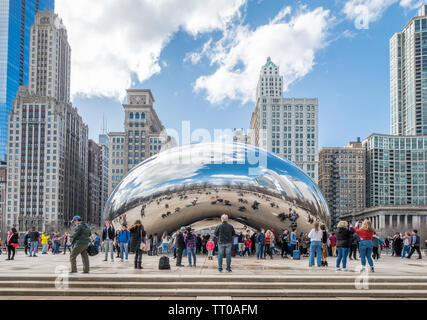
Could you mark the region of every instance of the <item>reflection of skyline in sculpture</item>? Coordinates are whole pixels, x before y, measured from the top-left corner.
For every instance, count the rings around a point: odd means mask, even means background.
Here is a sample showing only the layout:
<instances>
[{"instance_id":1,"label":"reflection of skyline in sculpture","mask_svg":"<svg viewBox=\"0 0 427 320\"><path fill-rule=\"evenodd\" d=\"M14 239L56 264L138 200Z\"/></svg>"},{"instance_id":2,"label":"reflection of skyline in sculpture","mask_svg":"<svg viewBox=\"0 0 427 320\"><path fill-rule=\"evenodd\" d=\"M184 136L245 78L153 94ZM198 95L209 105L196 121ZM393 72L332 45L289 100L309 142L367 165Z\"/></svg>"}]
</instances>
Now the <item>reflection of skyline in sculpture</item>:
<instances>
[{"instance_id":1,"label":"reflection of skyline in sculpture","mask_svg":"<svg viewBox=\"0 0 427 320\"><path fill-rule=\"evenodd\" d=\"M133 169L114 190L107 203L105 219L114 220L126 212L128 221L138 219L130 213L144 211L143 221L147 230L160 228L156 224L161 223L166 230L177 228L172 221L171 215L166 215L165 208L159 205L155 207L152 202L167 196L175 202L169 205L178 207L178 194L183 193L193 194L202 190L197 210L185 206L179 209L181 217L186 217L179 222L189 221L191 223L211 217L217 217L226 211L232 219L238 218L257 228L271 224L281 228L287 226L277 217L281 213L287 212L292 207L319 219L329 225L329 214L327 205L319 189L311 179L292 163L273 154L253 146L240 144L225 144L212 143L185 146L168 150L145 161ZM241 192L250 191L251 197L263 196L272 197L280 211L275 207L273 211L263 204L255 216L248 206L244 211L234 198L236 191ZM212 193L216 188L230 197L231 204L225 208L216 208L210 204L208 193ZM161 219L162 214L167 216L167 221ZM185 215L186 211L191 212L190 217Z\"/></svg>"}]
</instances>

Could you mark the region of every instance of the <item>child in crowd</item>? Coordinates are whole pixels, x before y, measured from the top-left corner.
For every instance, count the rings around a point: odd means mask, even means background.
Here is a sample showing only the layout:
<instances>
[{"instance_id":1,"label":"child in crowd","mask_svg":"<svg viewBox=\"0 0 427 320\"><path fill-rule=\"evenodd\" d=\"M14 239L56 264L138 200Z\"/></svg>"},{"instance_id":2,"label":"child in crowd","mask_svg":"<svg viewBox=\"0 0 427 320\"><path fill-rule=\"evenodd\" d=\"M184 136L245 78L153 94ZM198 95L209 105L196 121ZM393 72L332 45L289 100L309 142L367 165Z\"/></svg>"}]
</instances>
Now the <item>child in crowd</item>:
<instances>
[{"instance_id":1,"label":"child in crowd","mask_svg":"<svg viewBox=\"0 0 427 320\"><path fill-rule=\"evenodd\" d=\"M206 246L206 248L208 252L208 258L209 260L213 260L213 252L215 248L215 244L212 238L210 238L207 243Z\"/></svg>"}]
</instances>

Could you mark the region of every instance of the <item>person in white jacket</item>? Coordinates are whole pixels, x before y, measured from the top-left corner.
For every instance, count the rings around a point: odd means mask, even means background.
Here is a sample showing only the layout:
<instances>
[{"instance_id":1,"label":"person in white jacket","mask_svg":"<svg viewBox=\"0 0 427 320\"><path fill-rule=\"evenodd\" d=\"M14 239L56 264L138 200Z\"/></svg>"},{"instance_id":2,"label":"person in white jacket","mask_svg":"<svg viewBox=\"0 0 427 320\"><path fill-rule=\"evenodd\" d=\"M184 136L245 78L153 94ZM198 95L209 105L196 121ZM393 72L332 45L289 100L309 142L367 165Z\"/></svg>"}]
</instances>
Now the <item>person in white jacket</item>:
<instances>
[{"instance_id":1,"label":"person in white jacket","mask_svg":"<svg viewBox=\"0 0 427 320\"><path fill-rule=\"evenodd\" d=\"M311 240L310 248L309 267L310 267L314 266L315 262L314 261L314 256L316 252L317 263L317 266L320 267L322 266L321 255L322 238L323 232L320 228L319 226L319 222L315 221L313 225L313 228L308 235L308 236Z\"/></svg>"}]
</instances>

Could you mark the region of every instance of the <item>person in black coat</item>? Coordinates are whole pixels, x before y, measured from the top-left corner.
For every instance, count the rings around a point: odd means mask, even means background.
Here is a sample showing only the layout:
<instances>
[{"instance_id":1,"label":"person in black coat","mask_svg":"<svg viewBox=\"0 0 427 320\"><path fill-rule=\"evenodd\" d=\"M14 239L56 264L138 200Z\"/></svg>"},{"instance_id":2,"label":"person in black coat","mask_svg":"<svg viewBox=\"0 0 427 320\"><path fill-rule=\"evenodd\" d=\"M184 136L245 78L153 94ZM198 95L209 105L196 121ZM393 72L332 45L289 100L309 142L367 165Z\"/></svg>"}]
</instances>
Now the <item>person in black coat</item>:
<instances>
[{"instance_id":1,"label":"person in black coat","mask_svg":"<svg viewBox=\"0 0 427 320\"><path fill-rule=\"evenodd\" d=\"M346 221L340 221L337 226L336 234L337 244L338 256L336 261L336 265L337 271L341 270L340 264L342 260L342 266L344 271L347 271L347 258L351 247L353 242L353 237L354 229L350 227Z\"/></svg>"},{"instance_id":2,"label":"person in black coat","mask_svg":"<svg viewBox=\"0 0 427 320\"><path fill-rule=\"evenodd\" d=\"M401 257L402 250L403 246L403 241L399 233L396 233L393 239L393 248L396 255L396 257Z\"/></svg>"},{"instance_id":3,"label":"person in black coat","mask_svg":"<svg viewBox=\"0 0 427 320\"><path fill-rule=\"evenodd\" d=\"M8 236L7 241L8 258L5 260L14 260L15 252L16 250L14 249L18 246L18 242L19 236L16 229L14 228L12 228Z\"/></svg>"},{"instance_id":4,"label":"person in black coat","mask_svg":"<svg viewBox=\"0 0 427 320\"><path fill-rule=\"evenodd\" d=\"M182 259L183 251L186 247L185 240L184 242L184 237L185 227L182 227L178 233L176 237L176 245L177 253L176 266L181 267L183 267L182 262L181 264Z\"/></svg>"},{"instance_id":5,"label":"person in black coat","mask_svg":"<svg viewBox=\"0 0 427 320\"><path fill-rule=\"evenodd\" d=\"M142 251L141 244L146 242L145 241L146 233L142 224L140 220L138 220L129 228L130 234L130 250L131 252L135 252L134 264L134 268L137 269L143 269L142 264Z\"/></svg>"}]
</instances>

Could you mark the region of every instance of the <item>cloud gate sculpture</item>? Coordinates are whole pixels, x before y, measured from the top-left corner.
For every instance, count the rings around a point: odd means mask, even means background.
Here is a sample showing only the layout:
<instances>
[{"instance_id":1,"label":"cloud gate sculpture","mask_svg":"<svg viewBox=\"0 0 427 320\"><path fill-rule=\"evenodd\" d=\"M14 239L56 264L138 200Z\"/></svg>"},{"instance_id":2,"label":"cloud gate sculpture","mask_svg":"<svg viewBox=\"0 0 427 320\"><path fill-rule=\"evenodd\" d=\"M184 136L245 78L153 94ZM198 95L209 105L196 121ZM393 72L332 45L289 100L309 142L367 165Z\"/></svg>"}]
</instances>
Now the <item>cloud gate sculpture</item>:
<instances>
[{"instance_id":1,"label":"cloud gate sculpture","mask_svg":"<svg viewBox=\"0 0 427 320\"><path fill-rule=\"evenodd\" d=\"M281 233L283 229L297 228L298 232L308 232L316 219L330 227L330 218L327 204L320 190L312 180L294 164L274 154L254 146L239 144L204 143L173 148L148 159L132 169L111 194L104 211L104 220L111 220L116 230L124 221L129 226L137 220L141 220L148 234L173 233L182 226L187 226L202 220L217 220L223 213L228 214L230 218L254 229L274 229L276 234Z\"/></svg>"}]
</instances>

